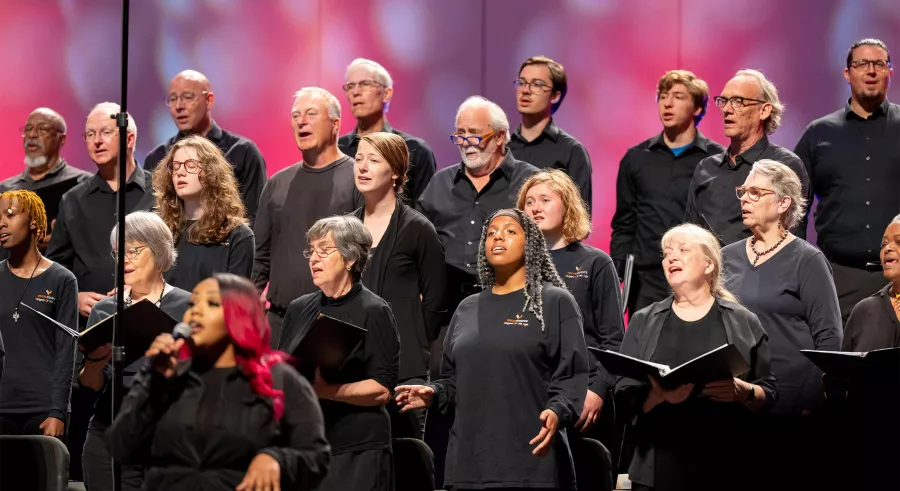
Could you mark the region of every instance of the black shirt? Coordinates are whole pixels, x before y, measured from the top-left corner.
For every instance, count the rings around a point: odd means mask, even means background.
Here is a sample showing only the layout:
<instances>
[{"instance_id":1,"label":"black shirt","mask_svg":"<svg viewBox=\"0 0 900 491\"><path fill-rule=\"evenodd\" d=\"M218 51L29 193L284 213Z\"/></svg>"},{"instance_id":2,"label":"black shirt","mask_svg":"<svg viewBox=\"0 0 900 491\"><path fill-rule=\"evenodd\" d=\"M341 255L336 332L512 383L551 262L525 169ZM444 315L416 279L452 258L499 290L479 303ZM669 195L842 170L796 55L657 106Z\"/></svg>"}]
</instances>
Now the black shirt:
<instances>
[{"instance_id":1,"label":"black shirt","mask_svg":"<svg viewBox=\"0 0 900 491\"><path fill-rule=\"evenodd\" d=\"M702 355L727 343L722 317L718 308L714 305L704 317L696 321L686 321L675 315L668 315L660 332L656 350L649 360L653 362L667 365L673 368Z\"/></svg>"},{"instance_id":2,"label":"black shirt","mask_svg":"<svg viewBox=\"0 0 900 491\"><path fill-rule=\"evenodd\" d=\"M407 201L410 205L414 205L424 191L436 172L436 164L434 155L426 141L391 127L386 118L383 125L382 132L394 133L402 137L406 143L410 154L410 160L407 175L408 179L405 186ZM355 130L340 137L338 141L339 147L344 154L355 160L360 137Z\"/></svg>"},{"instance_id":3,"label":"black shirt","mask_svg":"<svg viewBox=\"0 0 900 491\"><path fill-rule=\"evenodd\" d=\"M592 203L592 170L590 158L584 146L572 136L558 127L552 117L539 136L530 142L521 135L521 124L511 136L508 147L516 158L529 163L538 168L554 168L562 170L570 176L579 189L582 198L590 210Z\"/></svg>"},{"instance_id":4,"label":"black shirt","mask_svg":"<svg viewBox=\"0 0 900 491\"><path fill-rule=\"evenodd\" d=\"M309 294L291 302L284 319L279 349L290 354L294 352L310 327L320 313L339 319L367 330L361 345L354 351L339 370L332 372L326 370L322 375L327 382L346 384L371 379L392 391L397 382L400 346L396 322L387 303L357 282L346 295L338 298L327 297L321 291ZM359 406L331 400L319 400L325 418L326 434L334 454L377 449L389 449L391 436L389 418L385 406Z\"/></svg>"},{"instance_id":5,"label":"black shirt","mask_svg":"<svg viewBox=\"0 0 900 491\"><path fill-rule=\"evenodd\" d=\"M63 195L60 205L60 212L46 254L48 258L61 264L72 272L78 280L79 291L105 294L114 288L115 262L111 256L110 235L116 223L117 199L116 194L98 173L91 178L79 184ZM150 209L154 203L151 175L146 170L136 167L127 180L125 189L126 213Z\"/></svg>"},{"instance_id":6,"label":"black shirt","mask_svg":"<svg viewBox=\"0 0 900 491\"><path fill-rule=\"evenodd\" d=\"M892 285L889 283L878 292L859 302L853 309L845 327L842 347L842 351L865 352L875 350L900 346L900 322L891 300L891 291Z\"/></svg>"},{"instance_id":7,"label":"black shirt","mask_svg":"<svg viewBox=\"0 0 900 491\"><path fill-rule=\"evenodd\" d=\"M692 144L676 156L666 144L662 133L655 136L629 149L620 162L616 186L616 208L612 223L612 236L610 246L610 253L620 274L624 274L624 268L628 254L635 254L635 268L660 268L661 260L660 239L667 230L683 222L690 183L698 163L706 157L725 152L725 147L707 138L698 131Z\"/></svg>"},{"instance_id":8,"label":"black shirt","mask_svg":"<svg viewBox=\"0 0 900 491\"><path fill-rule=\"evenodd\" d=\"M5 370L0 388L0 413L46 413L63 421L67 421L75 347L74 339L64 331L18 302L22 302L74 330L78 329L77 283L74 275L56 262L31 280L13 275L6 260L0 262L0 330L6 350ZM17 304L19 317L15 323L13 317Z\"/></svg>"},{"instance_id":9,"label":"black shirt","mask_svg":"<svg viewBox=\"0 0 900 491\"><path fill-rule=\"evenodd\" d=\"M205 137L217 146L234 169L234 173L240 189L241 196L246 208L248 218L253 222L257 213L257 209L261 193L266 182L266 166L265 161L260 151L254 142L246 138L224 130L214 122L210 130ZM189 135L185 133L180 132L155 148L147 155L143 168L152 172L165 157L176 142Z\"/></svg>"},{"instance_id":10,"label":"black shirt","mask_svg":"<svg viewBox=\"0 0 900 491\"><path fill-rule=\"evenodd\" d=\"M820 200L815 213L815 227L817 234L817 244L831 261L864 270L866 262L879 262L879 242L884 229L900 211L900 114L900 105L892 104L885 100L868 119L863 119L848 106L810 123L794 150L804 163L811 180L811 191Z\"/></svg>"},{"instance_id":11,"label":"black shirt","mask_svg":"<svg viewBox=\"0 0 900 491\"><path fill-rule=\"evenodd\" d=\"M174 376L167 379L154 370L145 368L135 379L135 383L123 402L120 413L104 437L111 455L125 465L147 466L144 489L233 491L242 480L253 458L261 453L272 456L279 464L282 490L310 490L315 488L326 474L329 458L329 448L324 436L322 417L312 386L285 363L271 366L274 389L284 391L284 413L279 421L274 420L272 400L253 391L249 377L238 366L230 370L216 400L218 406L208 428L202 428L199 419L201 400L208 389L204 382L205 369L193 367L190 359L179 363Z\"/></svg>"},{"instance_id":12,"label":"black shirt","mask_svg":"<svg viewBox=\"0 0 900 491\"><path fill-rule=\"evenodd\" d=\"M313 283L307 259L301 253L309 247L306 238L306 232L320 218L351 213L364 204L364 199L356 188L353 173L354 160L343 155L335 161L322 168L311 168L300 163L288 167L273 175L263 190L254 230L256 239L256 250L252 275L253 281L261 291L269 283L267 297L275 309L284 309L293 300L318 289Z\"/></svg>"},{"instance_id":13,"label":"black shirt","mask_svg":"<svg viewBox=\"0 0 900 491\"><path fill-rule=\"evenodd\" d=\"M726 245L751 236L751 232L743 225L740 201L735 195L735 188L743 185L750 172L753 162L764 159L771 159L786 165L796 172L802 184L804 196L809 197L809 182L803 162L790 150L770 143L767 137L763 138L740 155L736 156L732 164L727 148L724 152L703 159L697 166L688 190L686 210L684 220L709 229L717 235L721 243ZM805 238L805 221L790 231L799 237Z\"/></svg>"},{"instance_id":14,"label":"black shirt","mask_svg":"<svg viewBox=\"0 0 900 491\"><path fill-rule=\"evenodd\" d=\"M216 244L197 244L187 241L188 229L196 222L187 220L177 241L177 260L175 266L165 274L167 283L185 290L190 291L200 282L210 277L215 273L223 272L232 273L250 279L253 266L255 243L253 231L246 225L240 225L231 231L223 242Z\"/></svg>"},{"instance_id":15,"label":"black shirt","mask_svg":"<svg viewBox=\"0 0 900 491\"><path fill-rule=\"evenodd\" d=\"M490 181L478 192L466 174L463 162L438 171L418 202L416 208L432 222L444 246L447 264L474 276L476 272L476 259L484 221L497 210L515 207L519 191L524 181L538 170L532 165L515 159L512 152L507 152L503 160L490 176Z\"/></svg>"},{"instance_id":16,"label":"black shirt","mask_svg":"<svg viewBox=\"0 0 900 491\"><path fill-rule=\"evenodd\" d=\"M605 252L579 242L574 242L564 247L550 251L555 267L579 306L583 320L584 336L588 347L618 351L624 335L624 326L621 308L621 293L616 270L611 259ZM597 360L593 360L589 384L589 388L602 398L606 398L608 390L616 382Z\"/></svg>"},{"instance_id":17,"label":"black shirt","mask_svg":"<svg viewBox=\"0 0 900 491\"><path fill-rule=\"evenodd\" d=\"M800 414L801 410L816 410L823 403L822 372L798 351L804 349L840 351L843 332L839 306L830 265L821 252L803 239L795 238L763 263L754 268L745 249L747 241L741 240L722 249L725 275L728 289L735 294L744 306L758 316L769 337L773 371L778 381L778 399L771 412L781 414Z\"/></svg>"},{"instance_id":18,"label":"black shirt","mask_svg":"<svg viewBox=\"0 0 900 491\"><path fill-rule=\"evenodd\" d=\"M582 409L588 383L588 357L582 331L582 321L576 301L566 290L546 283L543 287L543 326L532 312L524 309L525 300L524 289L500 296L488 290L466 298L456 311L446 334L440 379L431 384L436 392L433 407L445 412L454 411L455 415L448 446L445 485L456 489L495 487L511 488L534 487L553 489L575 489L575 480L566 427L574 422ZM545 457L537 458L531 453L534 447L528 443L541 430L539 415L546 409L554 411L559 419L559 428Z\"/></svg>"}]
</instances>

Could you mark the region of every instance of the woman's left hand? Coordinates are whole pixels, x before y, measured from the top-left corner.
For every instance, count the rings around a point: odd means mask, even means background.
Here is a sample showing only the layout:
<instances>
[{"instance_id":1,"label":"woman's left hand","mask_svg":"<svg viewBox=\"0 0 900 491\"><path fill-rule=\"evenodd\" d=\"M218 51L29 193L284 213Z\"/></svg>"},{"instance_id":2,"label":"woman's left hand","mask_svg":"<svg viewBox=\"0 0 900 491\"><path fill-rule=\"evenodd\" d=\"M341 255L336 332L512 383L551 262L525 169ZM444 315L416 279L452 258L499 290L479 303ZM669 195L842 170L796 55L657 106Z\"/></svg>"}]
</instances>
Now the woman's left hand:
<instances>
[{"instance_id":1,"label":"woman's left hand","mask_svg":"<svg viewBox=\"0 0 900 491\"><path fill-rule=\"evenodd\" d=\"M555 412L549 409L545 409L540 415L540 419L542 423L542 428L538 435L528 443L532 445L538 444L533 451L533 455L540 457L545 456L548 452L553 439L558 428L558 417Z\"/></svg>"},{"instance_id":2,"label":"woman's left hand","mask_svg":"<svg viewBox=\"0 0 900 491\"><path fill-rule=\"evenodd\" d=\"M278 461L269 455L261 453L256 455L252 461L244 478L241 483L237 486L236 491L280 491L280 467Z\"/></svg>"},{"instance_id":3,"label":"woman's left hand","mask_svg":"<svg viewBox=\"0 0 900 491\"><path fill-rule=\"evenodd\" d=\"M751 390L753 390L751 384L737 378L733 378L730 380L723 380L707 383L704 387L703 394L718 402L741 402L746 401Z\"/></svg>"}]
</instances>

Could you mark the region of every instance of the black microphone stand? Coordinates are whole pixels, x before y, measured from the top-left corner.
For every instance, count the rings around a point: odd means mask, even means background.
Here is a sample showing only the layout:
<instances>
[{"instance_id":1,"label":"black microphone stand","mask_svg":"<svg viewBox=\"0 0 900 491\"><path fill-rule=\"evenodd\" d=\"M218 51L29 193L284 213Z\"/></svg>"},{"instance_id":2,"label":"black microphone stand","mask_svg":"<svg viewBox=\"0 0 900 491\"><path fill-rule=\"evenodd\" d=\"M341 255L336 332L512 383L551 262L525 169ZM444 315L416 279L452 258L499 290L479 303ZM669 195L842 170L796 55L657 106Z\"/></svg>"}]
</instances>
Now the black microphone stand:
<instances>
[{"instance_id":1,"label":"black microphone stand","mask_svg":"<svg viewBox=\"0 0 900 491\"><path fill-rule=\"evenodd\" d=\"M128 162L127 142L128 136L127 91L128 47L129 11L130 0L123 0L121 67L121 95L120 112L114 116L118 130L119 144L117 205L117 237L116 241L117 255L115 278L116 292L116 314L113 320L113 345L112 358L113 380L111 385L112 395L112 420L118 415L124 394L123 373L125 356L123 338L123 327L120 323L124 309L124 284L125 230L127 166ZM121 466L113 460L113 484L116 491L121 491Z\"/></svg>"}]
</instances>

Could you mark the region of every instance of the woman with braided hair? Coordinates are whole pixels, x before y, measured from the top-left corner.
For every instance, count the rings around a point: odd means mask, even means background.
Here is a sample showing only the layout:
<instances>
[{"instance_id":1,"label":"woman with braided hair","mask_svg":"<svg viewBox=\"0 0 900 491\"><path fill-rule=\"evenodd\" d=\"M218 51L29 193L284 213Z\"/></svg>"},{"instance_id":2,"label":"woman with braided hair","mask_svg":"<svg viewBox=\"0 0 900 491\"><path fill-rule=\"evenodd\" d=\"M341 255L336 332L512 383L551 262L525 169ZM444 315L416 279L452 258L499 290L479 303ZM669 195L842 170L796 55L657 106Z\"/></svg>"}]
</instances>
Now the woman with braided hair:
<instances>
[{"instance_id":1,"label":"woman with braided hair","mask_svg":"<svg viewBox=\"0 0 900 491\"><path fill-rule=\"evenodd\" d=\"M575 489L575 476L566 428L574 422L581 410L588 383L588 361L582 327L582 319L576 302L557 273L546 247L544 236L536 224L520 210L509 209L496 212L486 222L479 247L478 264L479 278L484 290L465 299L456 310L445 338L441 379L427 385L397 387L397 401L404 411L432 406L443 412L456 412L447 454L445 485L451 490L478 489Z\"/></svg>"}]
</instances>

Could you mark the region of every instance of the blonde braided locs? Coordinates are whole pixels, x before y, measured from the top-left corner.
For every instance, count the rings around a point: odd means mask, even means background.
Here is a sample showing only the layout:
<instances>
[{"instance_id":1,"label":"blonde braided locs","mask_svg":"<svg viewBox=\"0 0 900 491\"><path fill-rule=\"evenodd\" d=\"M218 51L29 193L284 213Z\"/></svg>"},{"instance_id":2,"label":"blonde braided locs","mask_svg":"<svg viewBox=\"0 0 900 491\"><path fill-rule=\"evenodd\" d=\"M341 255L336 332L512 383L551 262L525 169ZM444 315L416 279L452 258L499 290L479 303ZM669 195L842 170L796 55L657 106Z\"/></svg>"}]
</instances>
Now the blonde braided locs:
<instances>
[{"instance_id":1,"label":"blonde braided locs","mask_svg":"<svg viewBox=\"0 0 900 491\"><path fill-rule=\"evenodd\" d=\"M547 249L544 236L535 222L520 209L501 209L491 215L484 223L478 253L477 270L481 286L485 289L493 287L495 280L495 273L486 256L486 248L487 230L492 220L498 216L508 216L516 220L523 229L525 236L525 256L526 284L524 294L526 299L524 309L532 312L541 324L542 332L544 328L543 307L542 297L543 283L548 282L557 287L566 288L565 284L558 274Z\"/></svg>"}]
</instances>

